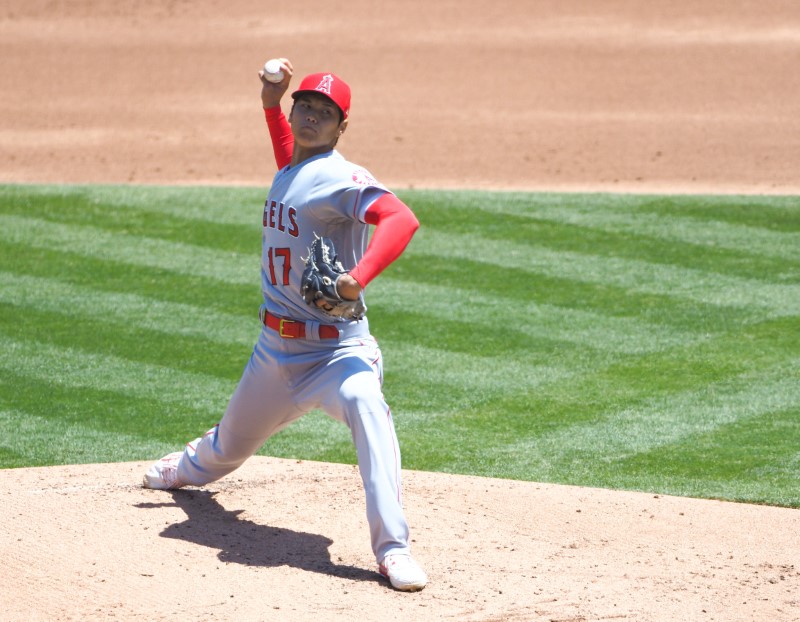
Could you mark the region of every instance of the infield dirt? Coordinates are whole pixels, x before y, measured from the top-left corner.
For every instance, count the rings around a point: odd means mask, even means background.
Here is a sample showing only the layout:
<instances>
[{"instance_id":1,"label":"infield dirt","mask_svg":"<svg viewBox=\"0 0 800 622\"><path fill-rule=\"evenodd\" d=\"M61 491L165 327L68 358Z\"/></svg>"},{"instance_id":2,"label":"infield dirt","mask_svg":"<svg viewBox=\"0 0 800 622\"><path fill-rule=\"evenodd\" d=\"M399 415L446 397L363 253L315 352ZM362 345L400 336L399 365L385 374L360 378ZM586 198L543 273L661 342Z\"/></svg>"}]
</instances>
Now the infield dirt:
<instances>
[{"instance_id":1,"label":"infield dirt","mask_svg":"<svg viewBox=\"0 0 800 622\"><path fill-rule=\"evenodd\" d=\"M269 56L291 57L298 74L330 69L348 79L354 92L351 121L340 150L391 187L800 194L800 6L794 0L675 2L544 0L348 2L344 11L318 0L282 5L230 0L111 2L91 1L9 0L0 7L0 182L268 185L275 170L259 100L258 70ZM378 576L370 553L360 480L352 467L256 457L231 477L205 489L164 493L139 488L144 463L0 470L2 620L336 620L595 621L800 621L800 512L791 509L407 471L404 490L416 556L432 578L429 587L417 594L394 593Z\"/></svg>"}]
</instances>

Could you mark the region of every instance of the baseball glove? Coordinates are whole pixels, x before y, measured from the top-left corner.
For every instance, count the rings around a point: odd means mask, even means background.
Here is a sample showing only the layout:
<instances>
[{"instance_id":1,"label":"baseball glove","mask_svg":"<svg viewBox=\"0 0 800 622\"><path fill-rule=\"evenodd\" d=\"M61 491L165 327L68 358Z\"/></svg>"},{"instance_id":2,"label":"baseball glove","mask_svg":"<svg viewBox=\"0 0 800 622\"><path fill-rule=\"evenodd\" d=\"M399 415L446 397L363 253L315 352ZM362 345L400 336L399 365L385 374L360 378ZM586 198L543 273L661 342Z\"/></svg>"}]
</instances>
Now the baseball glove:
<instances>
[{"instance_id":1,"label":"baseball glove","mask_svg":"<svg viewBox=\"0 0 800 622\"><path fill-rule=\"evenodd\" d=\"M336 253L332 240L326 237L317 237L311 245L301 280L301 292L305 302L309 305L315 306L330 316L354 320L362 319L367 309L361 296L356 300L343 299L339 294L337 288L337 282L342 275L346 273Z\"/></svg>"}]
</instances>

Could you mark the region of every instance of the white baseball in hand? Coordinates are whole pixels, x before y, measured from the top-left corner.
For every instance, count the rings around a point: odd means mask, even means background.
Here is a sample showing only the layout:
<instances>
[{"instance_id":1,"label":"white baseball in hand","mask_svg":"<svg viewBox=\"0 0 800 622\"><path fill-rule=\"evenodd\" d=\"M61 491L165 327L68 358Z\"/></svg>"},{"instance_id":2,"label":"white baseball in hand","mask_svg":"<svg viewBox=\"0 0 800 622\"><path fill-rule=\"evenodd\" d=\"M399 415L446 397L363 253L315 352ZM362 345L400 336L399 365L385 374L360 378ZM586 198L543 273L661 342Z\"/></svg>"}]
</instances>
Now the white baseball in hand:
<instances>
[{"instance_id":1,"label":"white baseball in hand","mask_svg":"<svg viewBox=\"0 0 800 622\"><path fill-rule=\"evenodd\" d=\"M264 66L264 76L267 81L274 83L278 83L282 81L284 77L284 72L282 71L280 59L271 59L266 62Z\"/></svg>"}]
</instances>

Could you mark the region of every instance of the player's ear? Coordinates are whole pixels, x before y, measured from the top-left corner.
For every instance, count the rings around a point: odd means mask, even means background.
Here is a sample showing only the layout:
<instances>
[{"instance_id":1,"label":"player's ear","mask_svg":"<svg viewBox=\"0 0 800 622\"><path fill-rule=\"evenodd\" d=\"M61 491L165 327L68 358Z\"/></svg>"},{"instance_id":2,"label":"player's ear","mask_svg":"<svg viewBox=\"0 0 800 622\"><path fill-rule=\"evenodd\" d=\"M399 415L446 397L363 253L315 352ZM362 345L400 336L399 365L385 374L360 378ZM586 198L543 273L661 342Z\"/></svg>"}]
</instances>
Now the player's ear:
<instances>
[{"instance_id":1,"label":"player's ear","mask_svg":"<svg viewBox=\"0 0 800 622\"><path fill-rule=\"evenodd\" d=\"M348 119L345 119L340 123L339 128L339 135L341 136L344 132L346 130L348 123Z\"/></svg>"}]
</instances>

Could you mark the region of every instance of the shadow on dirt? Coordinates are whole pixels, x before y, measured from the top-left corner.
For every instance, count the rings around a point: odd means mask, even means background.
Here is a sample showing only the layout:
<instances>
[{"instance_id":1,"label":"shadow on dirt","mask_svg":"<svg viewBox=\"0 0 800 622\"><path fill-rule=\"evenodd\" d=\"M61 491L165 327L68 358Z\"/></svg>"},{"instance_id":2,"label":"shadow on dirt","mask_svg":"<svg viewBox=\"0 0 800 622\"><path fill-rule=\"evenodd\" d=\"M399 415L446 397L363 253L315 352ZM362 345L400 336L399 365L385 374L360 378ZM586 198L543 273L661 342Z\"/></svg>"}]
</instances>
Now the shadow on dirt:
<instances>
[{"instance_id":1,"label":"shadow on dirt","mask_svg":"<svg viewBox=\"0 0 800 622\"><path fill-rule=\"evenodd\" d=\"M174 504L184 510L187 516L185 521L167 526L161 533L161 537L177 539L220 550L218 556L222 562L265 567L288 566L356 581L369 581L378 582L382 580L377 572L358 567L336 564L331 560L328 547L334 542L325 536L259 524L238 517L244 510L227 510L214 498L215 492L203 490L171 490ZM135 506L146 509L173 505L162 503L140 503Z\"/></svg>"}]
</instances>

